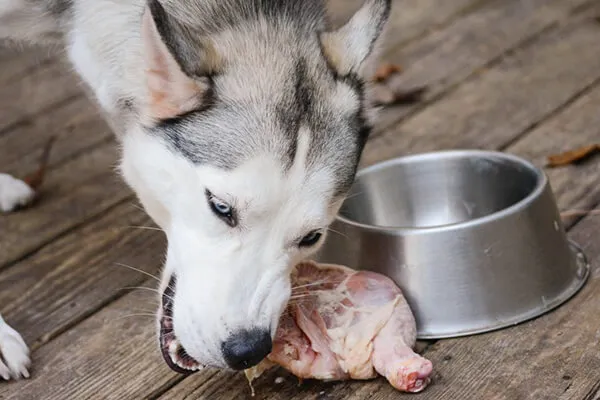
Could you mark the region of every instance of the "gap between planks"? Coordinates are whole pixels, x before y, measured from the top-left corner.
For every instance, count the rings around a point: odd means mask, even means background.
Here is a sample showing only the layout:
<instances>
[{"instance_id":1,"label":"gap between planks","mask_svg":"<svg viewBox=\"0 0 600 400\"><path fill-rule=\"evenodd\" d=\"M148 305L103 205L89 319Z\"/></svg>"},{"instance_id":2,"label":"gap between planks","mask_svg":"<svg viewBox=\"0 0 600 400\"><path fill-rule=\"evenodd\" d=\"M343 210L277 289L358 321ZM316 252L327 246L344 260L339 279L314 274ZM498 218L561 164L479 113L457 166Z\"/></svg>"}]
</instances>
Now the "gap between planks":
<instances>
[{"instance_id":1,"label":"gap between planks","mask_svg":"<svg viewBox=\"0 0 600 400\"><path fill-rule=\"evenodd\" d=\"M517 49L522 47L526 43L533 40L538 36L544 32L546 30L541 30L543 31L539 32L532 37L530 37L524 41L519 42L515 48L512 48L501 54L509 54ZM449 93L449 92L445 91L440 94L441 95L434 98L438 100L440 99ZM482 2L478 2L475 4L481 5L488 4L491 2L487 1L483 1ZM464 79L457 84L453 86L454 88L459 87L461 83L465 81ZM91 146L88 150L94 148L101 144L96 144L98 145ZM466 11L462 14L468 14ZM414 112L418 111L416 108ZM430 104L432 103L428 103L426 105ZM502 56L503 55L499 56L501 58ZM478 8L480 7L476 7L474 8ZM552 23L551 26L553 26ZM84 223L83 220L82 223ZM589 3L584 3L587 4Z\"/></svg>"},{"instance_id":2,"label":"gap between planks","mask_svg":"<svg viewBox=\"0 0 600 400\"><path fill-rule=\"evenodd\" d=\"M429 87L431 94L426 93L424 97L419 103L409 106L392 106L383 110L371 136L373 138L384 135L386 130L400 124L420 111L448 96L463 84L481 74L481 72L496 66L506 57L532 44L542 36L555 29L560 29L562 20L572 17L594 6L597 0L589 0L565 9L566 15L550 17L544 22L538 22L540 26L529 31L523 32L523 36L512 44L507 43L507 47L496 54L477 64L469 67L469 72L454 80L449 76L443 76L437 81L432 82L433 90ZM419 64L419 56L408 66L406 71L397 78L401 87L413 63ZM483 3L479 11L493 12L495 3L493 0ZM471 31L461 31L460 27L456 28L458 35L465 34L476 35L481 28L475 24ZM434 38L434 34L443 33L443 31L436 31L423 38L421 46L426 46L428 39ZM477 15L465 15L465 21L472 17L477 22ZM409 86L422 85L424 82L409 82ZM455 37L451 35L444 38L450 42ZM400 53L408 45L401 48L397 48L395 52ZM518 8L520 2L516 1L511 5ZM456 57L468 57L468 55L457 54ZM447 31L452 31L453 27L450 23ZM413 52L418 52L418 45L416 49L412 49ZM394 117L392 111L399 115ZM435 88L436 84L442 88ZM473 47L479 44L474 42ZM556 3L550 3L556 7ZM457 24L460 21L452 21ZM388 58L393 57L389 53ZM511 39L506 39L509 43Z\"/></svg>"},{"instance_id":3,"label":"gap between planks","mask_svg":"<svg viewBox=\"0 0 600 400\"><path fill-rule=\"evenodd\" d=\"M547 114L538 120L532 123L521 132L514 137L499 146L499 150L503 151L519 141L522 138L537 128L561 113L578 100L600 86L600 76L588 85L574 94Z\"/></svg>"}]
</instances>

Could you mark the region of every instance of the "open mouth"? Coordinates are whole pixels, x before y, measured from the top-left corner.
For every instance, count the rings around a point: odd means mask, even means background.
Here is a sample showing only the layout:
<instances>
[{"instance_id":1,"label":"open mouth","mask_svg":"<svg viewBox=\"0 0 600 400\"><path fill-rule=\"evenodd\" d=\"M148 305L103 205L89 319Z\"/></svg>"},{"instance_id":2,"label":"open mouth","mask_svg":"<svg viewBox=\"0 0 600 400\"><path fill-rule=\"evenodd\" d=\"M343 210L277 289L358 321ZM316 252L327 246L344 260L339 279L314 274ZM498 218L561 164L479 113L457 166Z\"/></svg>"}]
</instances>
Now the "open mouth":
<instances>
[{"instance_id":1,"label":"open mouth","mask_svg":"<svg viewBox=\"0 0 600 400\"><path fill-rule=\"evenodd\" d=\"M176 280L174 276L172 276L167 287L163 293L162 298L162 315L159 320L160 326L159 340L161 352L164 359L168 366L174 371L181 374L190 374L200 370L204 367L187 353L175 335L173 325L173 307L174 291Z\"/></svg>"}]
</instances>

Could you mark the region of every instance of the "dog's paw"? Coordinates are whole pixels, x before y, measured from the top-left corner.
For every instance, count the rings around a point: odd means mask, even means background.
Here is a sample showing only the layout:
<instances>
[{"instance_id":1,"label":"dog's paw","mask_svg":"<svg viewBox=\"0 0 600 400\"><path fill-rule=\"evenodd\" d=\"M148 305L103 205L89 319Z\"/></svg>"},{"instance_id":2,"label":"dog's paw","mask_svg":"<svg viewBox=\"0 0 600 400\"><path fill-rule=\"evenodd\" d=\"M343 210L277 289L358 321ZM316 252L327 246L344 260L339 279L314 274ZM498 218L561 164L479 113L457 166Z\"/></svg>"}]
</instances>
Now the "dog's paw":
<instances>
[{"instance_id":1,"label":"dog's paw","mask_svg":"<svg viewBox=\"0 0 600 400\"><path fill-rule=\"evenodd\" d=\"M17 179L10 175L2 173L0 173L0 212L10 212L20 207L26 206L28 204L33 200L35 193L33 189L28 184L21 180Z\"/></svg>"},{"instance_id":2,"label":"dog's paw","mask_svg":"<svg viewBox=\"0 0 600 400\"><path fill-rule=\"evenodd\" d=\"M29 378L29 368L31 363L29 353L29 349L20 334L10 326L0 316L0 376L5 380L25 378Z\"/></svg>"}]
</instances>

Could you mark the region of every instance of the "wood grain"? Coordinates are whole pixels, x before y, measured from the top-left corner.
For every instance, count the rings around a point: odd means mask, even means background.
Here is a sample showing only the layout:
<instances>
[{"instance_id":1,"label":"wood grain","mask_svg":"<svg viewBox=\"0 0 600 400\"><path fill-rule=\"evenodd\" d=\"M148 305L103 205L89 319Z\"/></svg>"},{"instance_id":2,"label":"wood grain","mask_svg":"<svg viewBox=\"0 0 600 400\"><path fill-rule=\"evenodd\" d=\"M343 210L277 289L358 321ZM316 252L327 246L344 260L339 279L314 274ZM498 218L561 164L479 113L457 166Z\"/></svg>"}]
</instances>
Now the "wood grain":
<instances>
[{"instance_id":1,"label":"wood grain","mask_svg":"<svg viewBox=\"0 0 600 400\"><path fill-rule=\"evenodd\" d=\"M416 112L453 89L467 78L482 72L487 67L496 64L507 51L522 46L545 30L562 20L574 10L589 2L589 0L496 0L484 3L479 9L454 20L452 24L388 55L385 61L401 64L404 68L403 73L389 81L389 85L400 90L407 90L417 87L427 86L428 90L420 104L406 107L389 107L383 110L378 121L374 136L395 125L401 119Z\"/></svg>"},{"instance_id":2,"label":"wood grain","mask_svg":"<svg viewBox=\"0 0 600 400\"><path fill-rule=\"evenodd\" d=\"M51 112L54 105L63 103L68 99L82 93L82 88L80 83L62 61L56 60L43 65L38 68L32 68L30 73L17 79L6 82L2 87L2 96L0 96L0 134L20 123L27 123L27 120L44 111Z\"/></svg>"},{"instance_id":3,"label":"wood grain","mask_svg":"<svg viewBox=\"0 0 600 400\"><path fill-rule=\"evenodd\" d=\"M242 375L208 370L183 380L166 369L157 351L153 316L126 316L152 312L157 295L148 289L126 294L122 287L156 284L142 274L114 264L124 263L156 275L159 269L165 242L160 232L133 229L126 226L150 224L146 216L127 202L131 194L109 168L117 158L106 128L87 101L72 97L81 95L75 79L51 60L41 66L28 59L7 58L1 53L0 66L13 65L0 72L0 169L21 174L35 166L39 149L49 135L60 134L43 198L36 208L0 219L0 265L14 264L0 272L0 311L35 346L33 380L0 386L0 398L11 399L182 399L250 399L250 391ZM390 60L404 65L399 85L431 84L433 97L448 94L370 143L365 153L365 164L404 153L449 147L502 148L541 164L547 155L598 140L600 89L595 83L600 76L597 18L600 1L583 8L584 0L426 1L395 1L393 23L397 44L411 43L388 54ZM307 382L298 387L296 379L277 369L256 382L257 399L299 399L339 400L415 398L432 399L597 399L600 379L597 314L600 301L599 275L600 243L597 239L600 217L589 216L575 226L571 236L583 245L596 270L584 291L561 309L529 323L488 335L440 342L426 349L436 368L434 385L419 396L397 394L382 378L368 382L331 383ZM600 201L598 161L548 171L561 209L594 207ZM401 108L389 110L393 122L405 115ZM575 17L567 17L575 7L579 9ZM353 0L337 7L350 7Z\"/></svg>"},{"instance_id":4,"label":"wood grain","mask_svg":"<svg viewBox=\"0 0 600 400\"><path fill-rule=\"evenodd\" d=\"M59 106L50 113L43 113L33 117L0 136L0 171L22 177L36 169L41 151L48 139L52 137L56 138L51 154L49 165L50 169L85 151L89 151L96 146L112 138L113 134L99 114L97 108L82 96Z\"/></svg>"},{"instance_id":5,"label":"wood grain","mask_svg":"<svg viewBox=\"0 0 600 400\"><path fill-rule=\"evenodd\" d=\"M4 43L0 42L0 86L12 81L17 81L22 77L30 73L35 69L42 67L55 58L56 49L51 49L43 47L26 47L22 44L18 45L13 43Z\"/></svg>"},{"instance_id":6,"label":"wood grain","mask_svg":"<svg viewBox=\"0 0 600 400\"><path fill-rule=\"evenodd\" d=\"M34 355L35 368L32 373L38 378L0 386L0 395L3 399L24 400L59 400L74 399L135 400L147 398L147 394L160 388L178 377L168 368L162 360L158 349L154 324L151 317L127 316L140 307L140 302L135 292L122 298L103 310L37 351Z\"/></svg>"},{"instance_id":7,"label":"wood grain","mask_svg":"<svg viewBox=\"0 0 600 400\"><path fill-rule=\"evenodd\" d=\"M476 10L478 6L488 0L458 0L448 1L426 0L392 0L392 8L384 44L384 51L391 52L400 46L410 41L425 35L429 32L441 27L459 16ZM327 5L333 24L338 26L346 21L365 2L362 0L328 0Z\"/></svg>"},{"instance_id":8,"label":"wood grain","mask_svg":"<svg viewBox=\"0 0 600 400\"><path fill-rule=\"evenodd\" d=\"M40 198L35 205L22 211L2 216L0 220L0 268L7 265L36 250L57 236L81 224L123 201L132 198L132 193L110 167L116 165L116 150L113 143L108 143L70 161L49 172L40 192Z\"/></svg>"},{"instance_id":9,"label":"wood grain","mask_svg":"<svg viewBox=\"0 0 600 400\"><path fill-rule=\"evenodd\" d=\"M126 293L128 287L137 286L149 278L145 274L122 266L124 264L157 276L162 263L165 246L163 235L155 230L136 228L142 226L152 226L147 216L132 204L125 203L93 222L54 241L32 256L0 273L0 308L2 313L13 325L19 329L28 343L45 342L66 327L81 319L88 313L101 307L109 301ZM146 304L137 308L145 308L145 312L153 311L157 303L155 294L142 292Z\"/></svg>"},{"instance_id":10,"label":"wood grain","mask_svg":"<svg viewBox=\"0 0 600 400\"><path fill-rule=\"evenodd\" d=\"M600 6L596 2L594 8L588 9L573 18L564 26L554 29L514 53L507 56L496 66L466 82L447 96L406 120L402 124L369 141L362 162L363 166L403 154L445 149L468 148L500 148L514 140L537 123L559 109L600 78L600 47L595 45L600 38L600 25L592 17Z\"/></svg>"},{"instance_id":11,"label":"wood grain","mask_svg":"<svg viewBox=\"0 0 600 400\"><path fill-rule=\"evenodd\" d=\"M592 276L580 294L557 310L543 317L519 326L493 333L456 340L441 341L429 349L427 354L438 367L439 380L427 391L427 397L434 399L480 398L507 399L584 399L600 379L600 351L598 347L598 338L600 326L596 317L600 311L600 241L593 239L600 228L600 218L589 216L574 227L570 233L571 238L582 244L593 268Z\"/></svg>"},{"instance_id":12,"label":"wood grain","mask_svg":"<svg viewBox=\"0 0 600 400\"><path fill-rule=\"evenodd\" d=\"M600 115L597 111L600 89L596 89L577 101L524 138L525 144L518 142L509 150L525 157L532 158L541 157L536 144L542 141L549 147L558 146L574 135L559 129L567 127L578 135L576 142L597 139L599 133L596 122ZM366 383L314 384L296 388L293 379L287 380L285 384L277 386L273 382L278 373L272 373L257 383L258 398L279 399L297 398L304 399L346 398L351 399L388 399L401 397L381 379ZM573 44L570 40L589 44L596 33L595 29L579 23L579 17L561 30L553 31L536 42L542 49L535 46L525 48L517 54L518 60L529 60L530 64L522 62L516 66L535 71L533 64L540 63L539 67L553 68L544 62L549 59L560 60L568 64L558 75L568 75L569 70L573 72L574 76L570 83L576 87L571 91L570 96L576 95L582 88L574 83L593 68L587 65L584 69L585 73L570 69L571 63L576 64L578 60L566 60L558 55L566 49L553 44L560 37L566 47ZM451 392L455 397L448 395L449 399L455 398L467 399L494 398L491 392L480 396L479 385L481 372L476 368L468 368L469 362L474 363L479 356L477 352L464 352L465 361L462 367L466 371L464 379L449 379L446 373L448 361L444 360L445 355L435 359L437 367L435 376L437 389L427 391L418 397L437 399L447 386L461 388ZM567 189L582 171L566 170L552 172L553 183L559 203L563 207L568 208L575 204L584 197L588 207L600 201L600 188L597 184L600 174L588 171L582 174L588 179L577 187L577 196ZM172 389L174 394L166 393L165 399L185 398L186 393L193 398L210 398L210 394L216 393L227 385L231 378L227 376L215 377L210 381L195 382L191 376ZM434 131L430 137L412 136L410 131L405 135L391 137L387 145L392 147L398 152L406 142L435 148L438 144ZM475 135L463 136L457 133L449 138L470 145L469 139L473 141L473 147L496 148L504 143L499 130L487 136L487 143L483 146L478 146L479 137ZM380 157L383 150L389 154L393 150L388 147L375 147L368 145L365 155L367 160ZM512 93L508 89L496 94L494 101L500 104L511 101ZM557 108L567 100L561 91L557 90L551 92L547 97L549 103L557 96ZM504 135L509 136L518 135L520 124L512 124L505 127ZM241 398L249 393L244 388L238 386L225 390ZM506 84L509 88L518 73L512 71L500 77L508 77ZM460 119L467 111L457 109L453 118ZM532 106L524 99L519 105L534 108L539 106L534 102ZM527 373L538 371L542 365L530 366ZM539 85L549 84L540 77L535 81ZM506 114L502 114L490 122L498 122L502 117L509 118ZM592 74L584 83L593 82L597 75ZM526 365L513 365L513 369L527 369ZM477 366L483 368L480 364L494 355L488 354ZM481 341L481 346L485 346L486 340L483 334ZM495 84L502 86L500 78L496 78ZM424 151L420 148L412 147L411 151ZM546 114L538 113L538 118L543 118ZM536 91L532 86L523 89ZM490 113L482 121L489 121ZM580 53L575 51L571 54L576 57ZM510 59L507 65L515 65ZM455 342L459 347L462 339ZM510 396L505 398L528 398ZM491 374L496 370L485 370ZM587 335L592 334L589 326ZM531 52L534 54L520 54L524 52ZM553 56L552 51L560 52ZM530 118L537 117L534 112ZM595 193L590 193L590 189L594 189ZM600 379L600 372L595 376ZM474 89L472 93L480 93ZM600 301L600 293L596 299ZM468 373L472 374L472 378L468 377Z\"/></svg>"},{"instance_id":13,"label":"wood grain","mask_svg":"<svg viewBox=\"0 0 600 400\"><path fill-rule=\"evenodd\" d=\"M600 102L600 86L596 86L567 107L536 128L524 137L506 149L507 152L523 157L541 168L545 165L547 156L574 147L582 146L600 141L600 113L598 109ZM578 210L584 211L593 207L600 201L600 160L595 159L573 166L568 166L561 168L545 168L561 211ZM575 217L565 218L566 224L570 225L580 218Z\"/></svg>"}]
</instances>

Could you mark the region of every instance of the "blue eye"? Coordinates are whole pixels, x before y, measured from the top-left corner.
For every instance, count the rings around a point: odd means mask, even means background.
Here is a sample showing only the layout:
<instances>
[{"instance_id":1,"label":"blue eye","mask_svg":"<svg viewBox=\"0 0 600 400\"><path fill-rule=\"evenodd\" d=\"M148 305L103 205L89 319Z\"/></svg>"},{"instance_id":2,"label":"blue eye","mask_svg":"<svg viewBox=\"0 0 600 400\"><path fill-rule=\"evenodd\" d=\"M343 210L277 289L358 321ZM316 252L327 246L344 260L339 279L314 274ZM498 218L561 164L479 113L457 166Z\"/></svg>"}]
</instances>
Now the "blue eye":
<instances>
[{"instance_id":1,"label":"blue eye","mask_svg":"<svg viewBox=\"0 0 600 400\"><path fill-rule=\"evenodd\" d=\"M234 209L230 205L219 199L214 196L211 192L207 190L206 193L207 200L212 212L218 217L232 227L237 226L237 221Z\"/></svg>"},{"instance_id":2,"label":"blue eye","mask_svg":"<svg viewBox=\"0 0 600 400\"><path fill-rule=\"evenodd\" d=\"M231 207L228 205L222 202L213 199L211 202L215 212L223 216L227 216L232 213L231 212Z\"/></svg>"},{"instance_id":3,"label":"blue eye","mask_svg":"<svg viewBox=\"0 0 600 400\"><path fill-rule=\"evenodd\" d=\"M319 241L322 236L321 232L317 230L311 232L302 238L298 245L301 247L310 247L314 245Z\"/></svg>"}]
</instances>

